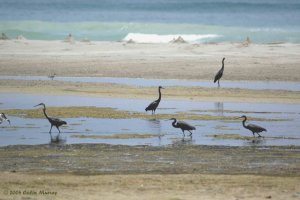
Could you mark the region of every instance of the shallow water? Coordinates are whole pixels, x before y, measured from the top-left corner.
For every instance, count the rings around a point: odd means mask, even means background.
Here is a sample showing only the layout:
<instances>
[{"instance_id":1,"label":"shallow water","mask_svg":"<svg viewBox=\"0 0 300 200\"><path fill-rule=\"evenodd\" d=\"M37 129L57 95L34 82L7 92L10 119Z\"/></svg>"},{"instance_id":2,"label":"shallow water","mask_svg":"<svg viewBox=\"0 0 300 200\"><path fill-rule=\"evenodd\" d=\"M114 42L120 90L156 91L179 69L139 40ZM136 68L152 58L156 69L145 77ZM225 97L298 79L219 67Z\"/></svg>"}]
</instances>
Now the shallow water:
<instances>
[{"instance_id":1,"label":"shallow water","mask_svg":"<svg viewBox=\"0 0 300 200\"><path fill-rule=\"evenodd\" d=\"M219 139L212 137L208 135L223 134L237 134L243 136L253 136L250 132L242 127L241 123L234 122L214 121L203 121L185 120L189 123L195 126L197 130L193 132L192 138L188 136L188 132L184 138L181 131L182 130L173 128L170 120L151 120L129 119L106 119L84 118L67 118L68 126L61 127L60 139L66 144L87 143L103 143L129 145L148 145L159 146L177 143L184 143L202 145L248 146L256 145L269 146L300 145L300 138L297 132L293 131L294 128L300 128L293 122L253 122L268 128L268 133L261 133L266 137L252 140L232 139ZM49 122L45 119L26 119L14 117L9 117L13 123L12 127L5 125L1 125L0 132L0 146L23 144L31 145L40 144L46 144L51 142L49 131L50 127ZM155 136L148 138L111 139L93 138L94 136L113 135L116 134L151 134ZM58 132L54 127L52 130L52 136L53 140L57 136ZM87 136L81 139L80 136ZM19 127L14 127L16 125Z\"/></svg>"},{"instance_id":2,"label":"shallow water","mask_svg":"<svg viewBox=\"0 0 300 200\"><path fill-rule=\"evenodd\" d=\"M61 81L72 82L95 83L105 83L122 84L132 86L152 87L156 87L160 85L167 87L175 86L194 87L198 87L213 88L217 87L217 84L214 84L213 81L204 81L186 80L164 79L154 79L132 78L124 78L102 77L58 77L60 76L54 78L54 80ZM221 88L239 88L243 89L264 90L281 90L296 91L300 91L300 82L290 82L268 81L231 81L221 80ZM0 80L50 80L48 77L44 76L0 76Z\"/></svg>"},{"instance_id":3,"label":"shallow water","mask_svg":"<svg viewBox=\"0 0 300 200\"><path fill-rule=\"evenodd\" d=\"M211 121L185 120L196 127L192 138L187 136L183 138L181 130L173 128L170 120L156 120L154 115L153 120L131 119L106 119L84 118L67 118L68 126L61 128L62 133L60 136L66 144L83 143L102 143L115 144L138 145L152 145L156 146L165 145L176 143L181 143L209 145L246 146L261 145L265 146L272 145L300 145L300 105L296 104L270 104L248 103L233 103L190 101L163 100L157 113L193 112L201 115L202 114L230 116L240 116L245 113L247 116L265 118L272 118L286 120L284 121L251 121L251 123L257 124L267 128L268 132L261 133L265 138L252 141L248 140L226 139L217 139L208 135L223 134L235 134L243 136L252 136L252 133L242 127L241 122L236 122L220 120ZM144 112L144 108L149 104L150 100L122 99L99 98L93 97L63 96L31 95L24 94L2 93L1 100L0 109L18 108L29 109L37 109L32 107L41 102L45 103L49 106L88 106L111 107L124 110ZM49 122L45 119L27 119L8 116L12 123L11 127L4 123L0 125L0 146L23 144L46 144L50 142L50 137L48 132L50 128ZM75 136L89 136L112 135L115 134L150 134L158 136L148 138L110 139L79 138ZM53 137L57 136L57 130L53 127Z\"/></svg>"},{"instance_id":4,"label":"shallow water","mask_svg":"<svg viewBox=\"0 0 300 200\"><path fill-rule=\"evenodd\" d=\"M49 106L57 106L61 107L66 106L85 106L108 107L115 108L121 110L135 111L142 112L157 96L150 100L140 99L104 98L106 97L85 97L81 96L45 95L21 94L17 93L1 93L0 105L0 109L32 109L36 105L42 102ZM208 110L214 110L211 114L222 115L227 110L246 112L253 112L253 114L257 115L264 112L271 112L274 116L276 113L285 114L300 113L300 104L268 103L235 103L225 102L227 103L219 102L196 101L178 100L166 100L162 99L156 113L166 113L185 112L198 111L202 112ZM225 113L230 115L232 113Z\"/></svg>"}]
</instances>

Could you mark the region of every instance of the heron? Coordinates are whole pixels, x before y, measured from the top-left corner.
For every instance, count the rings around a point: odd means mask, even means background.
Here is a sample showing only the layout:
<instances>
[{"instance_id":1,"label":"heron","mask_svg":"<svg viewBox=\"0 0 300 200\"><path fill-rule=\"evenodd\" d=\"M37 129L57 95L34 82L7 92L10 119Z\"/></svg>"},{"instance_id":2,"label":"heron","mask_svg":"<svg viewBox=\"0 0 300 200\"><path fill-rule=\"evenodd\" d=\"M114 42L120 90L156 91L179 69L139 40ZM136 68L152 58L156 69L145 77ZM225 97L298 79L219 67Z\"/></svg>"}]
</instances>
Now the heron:
<instances>
[{"instance_id":1,"label":"heron","mask_svg":"<svg viewBox=\"0 0 300 200\"><path fill-rule=\"evenodd\" d=\"M10 120L8 119L4 113L0 113L0 123L1 125L3 121L7 121L10 125Z\"/></svg>"},{"instance_id":2,"label":"heron","mask_svg":"<svg viewBox=\"0 0 300 200\"><path fill-rule=\"evenodd\" d=\"M175 128L180 128L182 130L183 136L185 136L184 131L189 131L190 133L191 134L188 136L192 136L192 134L191 130L195 130L197 129L193 126L183 121L178 121L174 118L169 119L172 120L173 120L172 125Z\"/></svg>"},{"instance_id":3,"label":"heron","mask_svg":"<svg viewBox=\"0 0 300 200\"><path fill-rule=\"evenodd\" d=\"M251 131L252 132L254 137L255 137L255 133L256 133L260 136L258 137L262 137L259 133L264 131L268 131L266 129L260 126L253 124L251 124L245 125L246 119L247 121L247 117L244 115L238 118L242 118L244 119L242 123L244 128L245 128Z\"/></svg>"},{"instance_id":4,"label":"heron","mask_svg":"<svg viewBox=\"0 0 300 200\"><path fill-rule=\"evenodd\" d=\"M159 98L151 103L150 103L148 107L145 108L146 113L148 110L151 110L153 115L153 112L155 115L155 110L156 110L161 100L161 89L166 89L161 86L158 87L159 94Z\"/></svg>"},{"instance_id":5,"label":"heron","mask_svg":"<svg viewBox=\"0 0 300 200\"><path fill-rule=\"evenodd\" d=\"M218 87L220 87L220 83L219 82L223 75L224 67L224 62L225 58L223 58L222 61L222 68L218 71L216 75L215 74L214 82L215 84L218 80Z\"/></svg>"},{"instance_id":6,"label":"heron","mask_svg":"<svg viewBox=\"0 0 300 200\"><path fill-rule=\"evenodd\" d=\"M59 127L65 124L66 124L68 123L64 121L57 118L48 117L48 115L46 113L46 107L44 103L41 103L33 107L42 106L43 106L43 112L46 118L47 118L51 125L50 131L49 132L51 136L51 131L53 126L55 126L58 130L60 135L60 131Z\"/></svg>"}]
</instances>

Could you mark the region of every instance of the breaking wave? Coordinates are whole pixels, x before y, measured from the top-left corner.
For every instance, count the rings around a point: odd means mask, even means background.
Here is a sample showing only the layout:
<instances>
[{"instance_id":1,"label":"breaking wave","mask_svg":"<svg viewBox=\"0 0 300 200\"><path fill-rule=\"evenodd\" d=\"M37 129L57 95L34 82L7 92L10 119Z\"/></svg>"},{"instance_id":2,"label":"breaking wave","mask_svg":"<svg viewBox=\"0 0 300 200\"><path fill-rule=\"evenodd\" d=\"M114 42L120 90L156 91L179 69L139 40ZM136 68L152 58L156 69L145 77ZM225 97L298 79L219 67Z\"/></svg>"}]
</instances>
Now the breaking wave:
<instances>
[{"instance_id":1,"label":"breaking wave","mask_svg":"<svg viewBox=\"0 0 300 200\"><path fill-rule=\"evenodd\" d=\"M212 39L219 38L217 37L222 37L221 35L211 34L200 35L198 34L176 34L164 35L152 34L134 33L130 33L125 36L123 40L124 41L128 42L143 43L168 43L172 42L177 43L175 42L182 43L186 42L191 43L196 43L207 42Z\"/></svg>"}]
</instances>

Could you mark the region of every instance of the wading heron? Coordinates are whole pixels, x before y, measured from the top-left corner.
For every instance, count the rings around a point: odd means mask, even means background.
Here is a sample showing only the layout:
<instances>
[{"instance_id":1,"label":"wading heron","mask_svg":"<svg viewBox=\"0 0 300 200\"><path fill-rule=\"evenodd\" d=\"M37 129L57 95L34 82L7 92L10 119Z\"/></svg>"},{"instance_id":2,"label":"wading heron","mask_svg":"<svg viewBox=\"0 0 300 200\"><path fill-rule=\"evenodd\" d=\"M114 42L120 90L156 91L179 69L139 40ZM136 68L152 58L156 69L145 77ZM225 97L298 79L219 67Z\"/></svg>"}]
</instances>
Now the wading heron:
<instances>
[{"instance_id":1,"label":"wading heron","mask_svg":"<svg viewBox=\"0 0 300 200\"><path fill-rule=\"evenodd\" d=\"M224 62L225 58L223 58L222 61L222 68L218 71L216 75L215 74L214 82L215 84L218 80L218 87L220 87L220 83L219 82L223 75L224 67Z\"/></svg>"},{"instance_id":2,"label":"wading heron","mask_svg":"<svg viewBox=\"0 0 300 200\"><path fill-rule=\"evenodd\" d=\"M60 131L59 127L65 124L66 124L68 123L64 121L57 118L48 117L48 115L46 113L46 107L44 103L41 103L33 107L42 106L43 106L43 112L45 116L48 120L50 122L51 126L49 133L51 134L52 127L55 126L58 130L60 135Z\"/></svg>"},{"instance_id":3,"label":"wading heron","mask_svg":"<svg viewBox=\"0 0 300 200\"><path fill-rule=\"evenodd\" d=\"M152 114L156 112L155 111L157 108L161 100L161 89L166 89L161 86L159 86L158 89L159 94L159 98L151 103L150 103L148 107L146 107L145 111L151 110L152 112Z\"/></svg>"},{"instance_id":4,"label":"wading heron","mask_svg":"<svg viewBox=\"0 0 300 200\"><path fill-rule=\"evenodd\" d=\"M174 118L169 119L172 120L173 120L172 125L175 128L179 128L181 129L184 136L185 136L184 131L189 131L190 133L191 134L188 136L192 136L192 134L191 130L195 130L197 129L193 126L183 121L178 121Z\"/></svg>"},{"instance_id":5,"label":"wading heron","mask_svg":"<svg viewBox=\"0 0 300 200\"><path fill-rule=\"evenodd\" d=\"M259 133L264 131L268 131L266 129L257 125L253 124L251 124L245 125L245 123L247 119L248 118L244 115L238 118L242 118L244 119L242 123L244 128L245 128L251 131L252 132L254 137L255 137L255 133L256 133L260 136L258 137L262 137Z\"/></svg>"}]
</instances>

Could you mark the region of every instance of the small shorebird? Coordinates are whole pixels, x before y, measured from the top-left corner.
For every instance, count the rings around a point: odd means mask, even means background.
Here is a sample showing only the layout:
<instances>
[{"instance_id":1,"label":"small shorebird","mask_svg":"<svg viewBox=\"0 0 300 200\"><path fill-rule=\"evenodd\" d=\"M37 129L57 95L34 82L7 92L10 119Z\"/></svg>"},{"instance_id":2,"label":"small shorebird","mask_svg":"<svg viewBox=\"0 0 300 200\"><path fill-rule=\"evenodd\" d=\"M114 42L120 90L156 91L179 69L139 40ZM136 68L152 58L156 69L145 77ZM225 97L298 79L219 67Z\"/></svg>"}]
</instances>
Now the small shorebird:
<instances>
[{"instance_id":1,"label":"small shorebird","mask_svg":"<svg viewBox=\"0 0 300 200\"><path fill-rule=\"evenodd\" d=\"M49 75L48 74L48 78L49 78L53 80L55 78L56 74L54 73Z\"/></svg>"}]
</instances>

